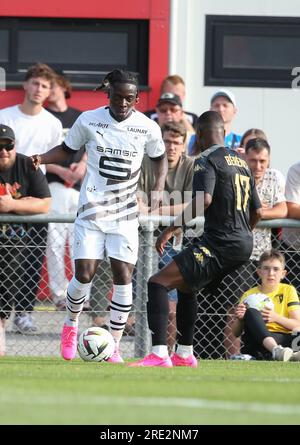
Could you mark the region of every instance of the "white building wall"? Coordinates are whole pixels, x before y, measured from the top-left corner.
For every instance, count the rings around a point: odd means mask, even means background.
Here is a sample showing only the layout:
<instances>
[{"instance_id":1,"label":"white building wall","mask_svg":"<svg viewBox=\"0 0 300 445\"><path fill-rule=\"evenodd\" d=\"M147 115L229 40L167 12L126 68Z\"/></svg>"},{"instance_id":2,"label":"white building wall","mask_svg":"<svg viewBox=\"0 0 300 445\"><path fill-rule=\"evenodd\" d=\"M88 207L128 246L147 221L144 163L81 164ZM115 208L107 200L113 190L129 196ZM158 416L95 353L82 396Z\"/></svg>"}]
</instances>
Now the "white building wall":
<instances>
[{"instance_id":1,"label":"white building wall","mask_svg":"<svg viewBox=\"0 0 300 445\"><path fill-rule=\"evenodd\" d=\"M275 16L300 17L300 0L251 0L251 2L242 2L238 0L187 0L171 0L171 10L170 61L169 74L180 74L185 80L187 93L185 103L185 109L200 114L209 108L211 96L219 87L204 87L205 33L205 18L206 14L219 15L242 15ZM279 169L286 175L290 165L300 160L300 89L233 87L228 87L236 96L238 112L233 124L232 130L240 134L252 127L260 128L266 132L271 146L272 166ZM300 48L298 65L300 66Z\"/></svg>"}]
</instances>

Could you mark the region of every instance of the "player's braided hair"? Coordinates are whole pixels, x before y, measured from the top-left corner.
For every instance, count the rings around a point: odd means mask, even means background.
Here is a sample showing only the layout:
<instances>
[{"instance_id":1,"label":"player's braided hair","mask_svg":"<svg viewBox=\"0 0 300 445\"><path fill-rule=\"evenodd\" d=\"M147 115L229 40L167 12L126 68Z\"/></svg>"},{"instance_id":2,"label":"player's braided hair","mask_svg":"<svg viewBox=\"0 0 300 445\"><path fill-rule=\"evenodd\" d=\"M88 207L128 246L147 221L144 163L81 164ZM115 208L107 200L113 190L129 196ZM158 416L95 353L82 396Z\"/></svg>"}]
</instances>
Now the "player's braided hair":
<instances>
[{"instance_id":1,"label":"player's braided hair","mask_svg":"<svg viewBox=\"0 0 300 445\"><path fill-rule=\"evenodd\" d=\"M108 92L111 86L117 83L127 83L132 84L138 86L138 82L137 75L134 73L129 71L125 71L120 69L115 69L107 74L102 81L102 83L95 89L98 90L102 90L106 92Z\"/></svg>"}]
</instances>

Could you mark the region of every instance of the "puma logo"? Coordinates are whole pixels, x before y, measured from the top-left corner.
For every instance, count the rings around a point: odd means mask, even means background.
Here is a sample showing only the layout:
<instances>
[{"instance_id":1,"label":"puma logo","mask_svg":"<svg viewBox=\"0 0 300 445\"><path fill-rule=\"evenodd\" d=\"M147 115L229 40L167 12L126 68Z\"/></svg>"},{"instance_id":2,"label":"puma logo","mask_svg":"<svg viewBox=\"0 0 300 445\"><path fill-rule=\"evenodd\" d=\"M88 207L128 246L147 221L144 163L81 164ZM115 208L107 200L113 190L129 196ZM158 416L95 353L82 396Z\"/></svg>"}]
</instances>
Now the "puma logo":
<instances>
[{"instance_id":1,"label":"puma logo","mask_svg":"<svg viewBox=\"0 0 300 445\"><path fill-rule=\"evenodd\" d=\"M95 132L98 133L102 138L103 136L103 134L98 131Z\"/></svg>"}]
</instances>

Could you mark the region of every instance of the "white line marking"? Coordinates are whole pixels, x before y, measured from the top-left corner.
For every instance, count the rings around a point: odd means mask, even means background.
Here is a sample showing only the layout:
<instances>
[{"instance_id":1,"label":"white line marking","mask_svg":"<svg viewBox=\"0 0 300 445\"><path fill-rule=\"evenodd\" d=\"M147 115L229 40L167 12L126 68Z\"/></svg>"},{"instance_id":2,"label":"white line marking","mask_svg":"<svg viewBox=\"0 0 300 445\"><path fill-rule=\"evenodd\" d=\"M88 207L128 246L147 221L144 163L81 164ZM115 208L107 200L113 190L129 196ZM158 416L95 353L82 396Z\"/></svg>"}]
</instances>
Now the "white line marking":
<instances>
[{"instance_id":1,"label":"white line marking","mask_svg":"<svg viewBox=\"0 0 300 445\"><path fill-rule=\"evenodd\" d=\"M300 404L274 404L255 402L227 401L217 400L180 398L140 397L126 397L104 396L84 396L74 394L63 398L58 395L45 395L41 394L31 394L29 398L22 395L15 394L7 395L0 395L0 402L7 404L15 404L17 399L18 404L42 405L65 405L77 403L80 405L96 405L143 406L147 407L152 406L157 407L161 406L197 409L229 411L252 412L270 414L291 415L300 415Z\"/></svg>"}]
</instances>

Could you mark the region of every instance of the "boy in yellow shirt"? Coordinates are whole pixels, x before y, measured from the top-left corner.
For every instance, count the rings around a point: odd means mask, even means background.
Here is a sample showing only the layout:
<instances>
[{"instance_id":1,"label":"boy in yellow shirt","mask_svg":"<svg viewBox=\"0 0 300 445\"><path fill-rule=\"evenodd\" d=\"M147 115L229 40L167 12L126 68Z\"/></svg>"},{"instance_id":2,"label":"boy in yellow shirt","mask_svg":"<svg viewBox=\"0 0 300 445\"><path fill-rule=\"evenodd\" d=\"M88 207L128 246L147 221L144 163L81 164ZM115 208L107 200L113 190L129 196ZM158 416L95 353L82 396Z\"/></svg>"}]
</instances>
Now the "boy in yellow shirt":
<instances>
[{"instance_id":1,"label":"boy in yellow shirt","mask_svg":"<svg viewBox=\"0 0 300 445\"><path fill-rule=\"evenodd\" d=\"M267 360L296 361L300 361L300 352L293 353L291 346L293 339L292 331L300 331L300 303L296 290L293 286L281 283L286 274L284 256L278 251L273 249L264 253L260 256L257 272L261 280L261 284L249 290L242 295L240 302L237 306L235 312L236 319L232 326L232 331L234 336L238 337L242 335L243 346L241 352L252 356L257 359ZM265 298L266 303L261 310L254 308L253 301L258 299L262 300L262 293Z\"/></svg>"}]
</instances>

